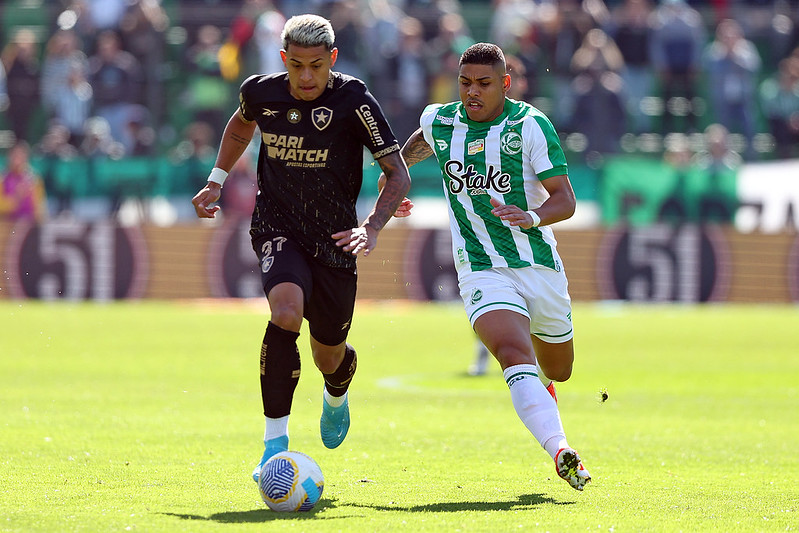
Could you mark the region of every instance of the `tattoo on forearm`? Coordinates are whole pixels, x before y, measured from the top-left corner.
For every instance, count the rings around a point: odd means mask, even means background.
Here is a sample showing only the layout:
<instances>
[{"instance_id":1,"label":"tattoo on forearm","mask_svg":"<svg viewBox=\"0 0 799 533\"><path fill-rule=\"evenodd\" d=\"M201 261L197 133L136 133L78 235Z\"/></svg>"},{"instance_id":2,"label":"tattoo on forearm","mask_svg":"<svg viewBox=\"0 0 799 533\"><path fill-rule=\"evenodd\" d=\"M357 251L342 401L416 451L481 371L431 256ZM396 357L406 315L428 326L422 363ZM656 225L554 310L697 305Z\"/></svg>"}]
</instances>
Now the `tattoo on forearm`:
<instances>
[{"instance_id":1,"label":"tattoo on forearm","mask_svg":"<svg viewBox=\"0 0 799 533\"><path fill-rule=\"evenodd\" d=\"M419 131L410 137L402 149L401 153L408 166L410 166L423 160L433 155L433 150L427 143Z\"/></svg>"},{"instance_id":2,"label":"tattoo on forearm","mask_svg":"<svg viewBox=\"0 0 799 533\"><path fill-rule=\"evenodd\" d=\"M400 157L399 153L395 153L377 160L386 178L386 183L379 195L377 203L368 218L368 224L379 230L383 228L393 215L410 188L410 179L405 165Z\"/></svg>"},{"instance_id":3,"label":"tattoo on forearm","mask_svg":"<svg viewBox=\"0 0 799 533\"><path fill-rule=\"evenodd\" d=\"M232 133L230 139L240 144L248 145L250 143L250 139L248 139L236 133Z\"/></svg>"}]
</instances>

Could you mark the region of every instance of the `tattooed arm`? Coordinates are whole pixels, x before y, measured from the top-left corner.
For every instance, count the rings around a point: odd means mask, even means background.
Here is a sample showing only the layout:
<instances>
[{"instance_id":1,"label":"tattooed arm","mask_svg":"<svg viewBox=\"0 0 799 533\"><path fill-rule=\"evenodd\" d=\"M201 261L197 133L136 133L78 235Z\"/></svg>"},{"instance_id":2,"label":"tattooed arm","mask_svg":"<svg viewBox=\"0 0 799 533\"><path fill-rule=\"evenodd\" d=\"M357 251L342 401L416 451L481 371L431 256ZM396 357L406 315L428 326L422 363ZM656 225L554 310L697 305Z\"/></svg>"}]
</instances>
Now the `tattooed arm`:
<instances>
[{"instance_id":1,"label":"tattooed arm","mask_svg":"<svg viewBox=\"0 0 799 533\"><path fill-rule=\"evenodd\" d=\"M248 146L252 138L256 125L254 121L247 121L241 114L239 109L231 117L224 131L215 164L215 168L219 168L225 172L229 172ZM192 200L197 216L201 218L214 218L220 206L210 205L219 200L221 193L221 185L210 180L195 196Z\"/></svg>"},{"instance_id":2,"label":"tattooed arm","mask_svg":"<svg viewBox=\"0 0 799 533\"><path fill-rule=\"evenodd\" d=\"M244 152L251 140L256 127L255 121L246 121L242 115L240 110L237 110L229 120L223 134L215 165L216 167L229 172L236 162Z\"/></svg>"},{"instance_id":3,"label":"tattooed arm","mask_svg":"<svg viewBox=\"0 0 799 533\"><path fill-rule=\"evenodd\" d=\"M424 160L434 154L433 150L425 140L420 127L412 134L406 142L401 151L401 153L408 167L410 167L419 162Z\"/></svg>"},{"instance_id":4,"label":"tattooed arm","mask_svg":"<svg viewBox=\"0 0 799 533\"><path fill-rule=\"evenodd\" d=\"M410 136L400 152L407 166L410 167L417 163L426 159L434 153L432 148L428 145L423 136L421 128L419 128ZM378 190L382 190L386 181L386 176L384 172L378 179Z\"/></svg>"},{"instance_id":5,"label":"tattooed arm","mask_svg":"<svg viewBox=\"0 0 799 533\"><path fill-rule=\"evenodd\" d=\"M408 167L426 159L434 153L432 148L428 145L423 136L421 128L415 131L408 139L400 152L404 160ZM399 218L409 217L414 204L409 198L403 198L393 215ZM378 179L378 190L381 192L386 182L386 176L383 172Z\"/></svg>"},{"instance_id":6,"label":"tattooed arm","mask_svg":"<svg viewBox=\"0 0 799 533\"><path fill-rule=\"evenodd\" d=\"M361 226L333 234L332 238L336 240L336 244L354 255L363 252L366 257L376 245L378 234L395 212L410 189L410 178L407 167L398 150L377 160L383 172L381 176L383 184L374 207Z\"/></svg>"},{"instance_id":7,"label":"tattooed arm","mask_svg":"<svg viewBox=\"0 0 799 533\"><path fill-rule=\"evenodd\" d=\"M387 222L391 218L410 188L411 183L409 173L405 162L398 151L376 160L382 169L383 186L380 187L380 192L374 208L364 223L378 230L382 229Z\"/></svg>"}]
</instances>

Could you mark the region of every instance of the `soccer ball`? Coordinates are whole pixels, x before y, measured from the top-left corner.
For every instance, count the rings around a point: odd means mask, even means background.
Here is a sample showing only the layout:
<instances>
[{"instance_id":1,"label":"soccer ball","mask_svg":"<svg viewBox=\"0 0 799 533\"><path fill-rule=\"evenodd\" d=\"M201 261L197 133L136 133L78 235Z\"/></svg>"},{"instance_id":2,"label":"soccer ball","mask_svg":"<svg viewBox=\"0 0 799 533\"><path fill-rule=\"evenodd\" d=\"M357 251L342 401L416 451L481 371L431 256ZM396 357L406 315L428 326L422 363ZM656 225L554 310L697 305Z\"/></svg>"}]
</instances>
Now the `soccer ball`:
<instances>
[{"instance_id":1,"label":"soccer ball","mask_svg":"<svg viewBox=\"0 0 799 533\"><path fill-rule=\"evenodd\" d=\"M310 511L319 500L323 491L324 477L318 464L309 456L295 451L287 451L278 453L265 462L261 470L258 483L260 495L267 506L273 511L283 512Z\"/></svg>"}]
</instances>

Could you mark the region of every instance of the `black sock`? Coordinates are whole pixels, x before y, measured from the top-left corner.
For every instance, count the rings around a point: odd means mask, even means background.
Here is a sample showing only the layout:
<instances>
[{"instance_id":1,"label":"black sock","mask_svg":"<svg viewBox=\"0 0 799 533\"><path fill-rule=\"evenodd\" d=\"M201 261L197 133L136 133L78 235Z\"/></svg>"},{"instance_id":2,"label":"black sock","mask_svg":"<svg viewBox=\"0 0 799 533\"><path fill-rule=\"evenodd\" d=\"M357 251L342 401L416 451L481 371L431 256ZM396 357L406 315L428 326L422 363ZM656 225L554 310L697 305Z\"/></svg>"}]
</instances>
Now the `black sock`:
<instances>
[{"instance_id":1,"label":"black sock","mask_svg":"<svg viewBox=\"0 0 799 533\"><path fill-rule=\"evenodd\" d=\"M293 397L300 375L300 356L296 343L299 333L284 330L270 321L266 329L261 349L260 360L260 377L262 401L265 415L270 418L279 418L290 414Z\"/></svg>"},{"instance_id":2,"label":"black sock","mask_svg":"<svg viewBox=\"0 0 799 533\"><path fill-rule=\"evenodd\" d=\"M347 344L345 350L345 354L341 364L333 373L327 374L323 374L326 388L330 395L336 397L343 396L347 391L350 383L353 377L357 367L357 354L353 347Z\"/></svg>"}]
</instances>

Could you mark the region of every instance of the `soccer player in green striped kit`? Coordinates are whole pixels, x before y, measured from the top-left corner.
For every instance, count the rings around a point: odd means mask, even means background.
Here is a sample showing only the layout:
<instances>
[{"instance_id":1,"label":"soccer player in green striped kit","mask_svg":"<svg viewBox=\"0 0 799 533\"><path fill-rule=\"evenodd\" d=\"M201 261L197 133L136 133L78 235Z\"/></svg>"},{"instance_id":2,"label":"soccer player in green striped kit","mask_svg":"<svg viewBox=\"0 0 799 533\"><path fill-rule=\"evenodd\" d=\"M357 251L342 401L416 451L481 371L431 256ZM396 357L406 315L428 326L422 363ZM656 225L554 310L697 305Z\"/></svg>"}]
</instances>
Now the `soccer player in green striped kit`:
<instances>
[{"instance_id":1,"label":"soccer player in green striped kit","mask_svg":"<svg viewBox=\"0 0 799 533\"><path fill-rule=\"evenodd\" d=\"M473 328L500 364L519 418L555 462L558 475L579 491L592 479L576 451L569 446L560 418L552 380L564 381L570 378L574 356L570 298L565 274L550 225L573 216L576 201L567 173L567 163L556 132L548 118L532 105L505 97L511 83L502 50L494 44L476 43L461 55L458 78L460 102L429 105L422 114L419 128L406 143L401 151L408 167L435 154L440 166L449 213L454 257L462 299ZM413 204L406 198L394 216L409 216Z\"/></svg>"}]
</instances>

